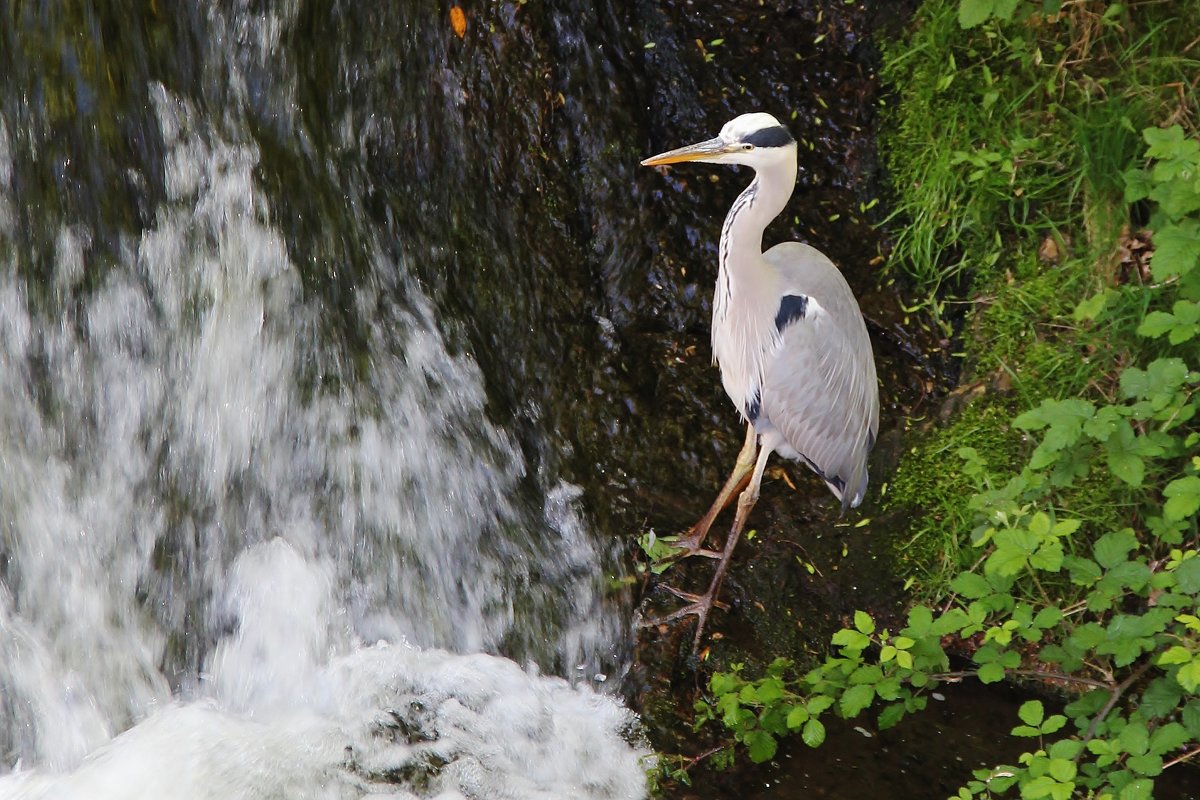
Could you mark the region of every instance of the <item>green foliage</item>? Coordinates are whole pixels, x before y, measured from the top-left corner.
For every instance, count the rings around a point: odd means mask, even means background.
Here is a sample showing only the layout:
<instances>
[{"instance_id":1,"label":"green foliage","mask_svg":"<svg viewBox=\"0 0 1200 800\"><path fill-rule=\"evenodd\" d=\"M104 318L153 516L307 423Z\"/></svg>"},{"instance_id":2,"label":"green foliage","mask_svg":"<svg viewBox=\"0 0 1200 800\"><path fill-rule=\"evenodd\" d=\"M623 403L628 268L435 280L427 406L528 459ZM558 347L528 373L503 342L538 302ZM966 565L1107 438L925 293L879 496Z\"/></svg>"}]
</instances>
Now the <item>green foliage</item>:
<instances>
[{"instance_id":1,"label":"green foliage","mask_svg":"<svg viewBox=\"0 0 1200 800\"><path fill-rule=\"evenodd\" d=\"M1002 262L1032 254L1043 237L1109 217L1109 197L1140 148L1137 130L1198 105L1194 80L1200 62L1187 48L1200 19L1200 7L1186 4L1136 3L1136 10L1119 3L1062 3L1058 0L961 0L957 3L927 2L921 7L906 39L885 44L883 77L896 91L896 102L889 102L881 146L895 189L893 224L895 238L891 266L904 272L931 295L947 284L961 286L970 278L985 290L993 286ZM1185 252L1195 246L1195 230L1185 227L1169 234ZM1110 220L1105 235L1112 239L1121 221ZM1184 169L1165 158L1158 170ZM938 315L943 304L933 299L926 304ZM1183 87L1174 97L1161 89L1166 86ZM1187 148L1173 139L1163 147Z\"/></svg>"},{"instance_id":2,"label":"green foliage","mask_svg":"<svg viewBox=\"0 0 1200 800\"><path fill-rule=\"evenodd\" d=\"M674 545L679 540L679 536L659 536L652 531L641 535L638 539L638 544L647 560L646 564L639 564L639 570L649 569L653 574L658 575L666 571L675 561L681 553L682 549Z\"/></svg>"},{"instance_id":3,"label":"green foliage","mask_svg":"<svg viewBox=\"0 0 1200 800\"><path fill-rule=\"evenodd\" d=\"M1125 172L1130 202L1149 202L1154 243L1160 249L1164 230L1178 232L1153 257L1154 283L1111 287L1081 303L1075 320L1131 342L1107 392L1045 399L1013 418L1010 425L1033 439L1025 464L991 463L976 448L962 444L953 451L963 466L954 474L967 483L971 553L937 604L915 604L902 624L887 626L861 610L831 639L832 655L804 672L788 659L776 659L761 677L748 678L741 667L711 676L709 696L697 703L697 724L720 722L756 762L773 758L779 737L796 732L812 747L824 741L824 715L854 718L870 712L881 729L923 709L930 692L942 682L973 676L982 682L1047 680L1074 688L1074 698L1057 714L1035 698L1020 705L1009 734L1031 747L1016 762L973 772L956 797L997 797L1013 791L1023 798L1149 798L1161 772L1200 753L1200 540L1196 519L1200 506L1200 427L1200 339L1193 330L1200 251L1176 244L1200 227L1200 142L1169 126L1145 130L1146 163ZM1081 485L1089 482L1122 501L1123 525L1098 525L1071 510ZM950 652L970 655L970 669L951 670Z\"/></svg>"}]
</instances>

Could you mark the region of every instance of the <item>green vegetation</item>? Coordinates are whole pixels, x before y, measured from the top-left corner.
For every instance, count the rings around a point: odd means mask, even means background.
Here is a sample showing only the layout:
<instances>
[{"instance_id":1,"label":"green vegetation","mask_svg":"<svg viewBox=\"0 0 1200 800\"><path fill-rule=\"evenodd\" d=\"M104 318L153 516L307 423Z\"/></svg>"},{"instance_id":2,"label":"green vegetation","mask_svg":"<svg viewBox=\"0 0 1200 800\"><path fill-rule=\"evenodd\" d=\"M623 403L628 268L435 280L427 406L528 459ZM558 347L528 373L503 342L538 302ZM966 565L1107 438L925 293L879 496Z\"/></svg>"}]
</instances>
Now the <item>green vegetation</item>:
<instances>
[{"instance_id":1,"label":"green vegetation","mask_svg":"<svg viewBox=\"0 0 1200 800\"><path fill-rule=\"evenodd\" d=\"M697 724L720 723L757 762L773 757L779 737L797 732L810 747L822 744L827 713L849 718L870 712L882 729L923 708L930 690L945 680L1023 681L1033 694L1067 686L1064 713L1050 715L1036 696L1022 705L1007 733L1030 744L1018 761L965 775L957 797L1148 799L1162 771L1200 755L1200 455L1200 166L1196 75L1200 75L1200 4L963 0L954 5L929 0L914 20L909 38L888 48L885 73L897 93L884 146L897 194L893 267L915 280L935 321L949 331L953 309L970 298L962 336L972 400L951 420L916 437L887 497L918 519L903 555L919 589L905 618L888 627L861 610L833 639L834 654L808 669L783 656L754 678L738 667L712 676L708 696L697 703Z\"/></svg>"}]
</instances>

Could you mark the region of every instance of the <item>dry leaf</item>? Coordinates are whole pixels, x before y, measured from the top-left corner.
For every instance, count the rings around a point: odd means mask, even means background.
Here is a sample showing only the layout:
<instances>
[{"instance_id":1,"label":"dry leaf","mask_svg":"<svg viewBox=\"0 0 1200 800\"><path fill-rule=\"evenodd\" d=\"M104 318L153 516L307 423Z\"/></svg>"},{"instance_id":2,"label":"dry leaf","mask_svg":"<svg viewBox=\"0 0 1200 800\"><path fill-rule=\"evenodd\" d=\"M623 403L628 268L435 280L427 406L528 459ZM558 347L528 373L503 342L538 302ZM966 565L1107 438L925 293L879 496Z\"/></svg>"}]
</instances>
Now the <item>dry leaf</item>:
<instances>
[{"instance_id":1,"label":"dry leaf","mask_svg":"<svg viewBox=\"0 0 1200 800\"><path fill-rule=\"evenodd\" d=\"M464 38L467 25L466 16L461 7L457 6L453 6L450 10L450 18L452 29L459 38Z\"/></svg>"}]
</instances>

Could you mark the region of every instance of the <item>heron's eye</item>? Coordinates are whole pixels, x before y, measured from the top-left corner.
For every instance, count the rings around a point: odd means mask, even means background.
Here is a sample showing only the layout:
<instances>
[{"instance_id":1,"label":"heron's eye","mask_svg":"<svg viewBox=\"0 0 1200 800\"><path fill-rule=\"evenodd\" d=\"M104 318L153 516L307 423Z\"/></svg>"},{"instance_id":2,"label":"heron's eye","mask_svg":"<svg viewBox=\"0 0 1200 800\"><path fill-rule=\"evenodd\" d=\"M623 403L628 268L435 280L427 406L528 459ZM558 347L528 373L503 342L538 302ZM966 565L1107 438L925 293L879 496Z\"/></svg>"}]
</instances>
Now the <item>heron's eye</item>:
<instances>
[{"instance_id":1,"label":"heron's eye","mask_svg":"<svg viewBox=\"0 0 1200 800\"><path fill-rule=\"evenodd\" d=\"M751 151L755 149L755 145L747 143L742 146L743 151Z\"/></svg>"}]
</instances>

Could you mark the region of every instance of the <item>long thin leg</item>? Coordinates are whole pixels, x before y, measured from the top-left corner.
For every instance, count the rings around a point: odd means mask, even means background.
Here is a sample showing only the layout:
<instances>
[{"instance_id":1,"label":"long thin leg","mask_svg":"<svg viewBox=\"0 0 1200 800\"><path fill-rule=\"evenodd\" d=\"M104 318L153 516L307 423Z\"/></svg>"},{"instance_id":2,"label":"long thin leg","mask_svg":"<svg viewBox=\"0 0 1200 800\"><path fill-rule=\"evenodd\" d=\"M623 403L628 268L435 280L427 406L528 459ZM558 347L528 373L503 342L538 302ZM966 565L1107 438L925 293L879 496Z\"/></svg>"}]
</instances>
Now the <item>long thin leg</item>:
<instances>
[{"instance_id":1,"label":"long thin leg","mask_svg":"<svg viewBox=\"0 0 1200 800\"><path fill-rule=\"evenodd\" d=\"M750 512L756 503L759 496L760 487L767 460L773 450L764 447L760 451L749 484L739 497L736 516L708 591L702 595L693 595L676 591L677 595L691 601L689 605L682 608L665 617L663 621L675 619L688 615L696 616L698 621L693 643L693 652L697 651L704 630L708 614L714 604L729 565L733 553L744 529Z\"/></svg>"},{"instance_id":2,"label":"long thin leg","mask_svg":"<svg viewBox=\"0 0 1200 800\"><path fill-rule=\"evenodd\" d=\"M719 553L703 548L703 544L713 523L722 511L727 507L734 496L743 489L755 463L757 447L757 435L752 424L748 424L745 441L730 475L708 512L683 536L672 545L681 549L672 557L677 559L695 555L701 555L713 558L721 557Z\"/></svg>"}]
</instances>

